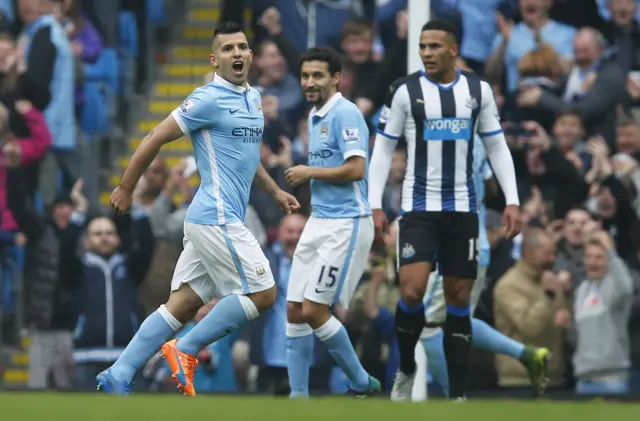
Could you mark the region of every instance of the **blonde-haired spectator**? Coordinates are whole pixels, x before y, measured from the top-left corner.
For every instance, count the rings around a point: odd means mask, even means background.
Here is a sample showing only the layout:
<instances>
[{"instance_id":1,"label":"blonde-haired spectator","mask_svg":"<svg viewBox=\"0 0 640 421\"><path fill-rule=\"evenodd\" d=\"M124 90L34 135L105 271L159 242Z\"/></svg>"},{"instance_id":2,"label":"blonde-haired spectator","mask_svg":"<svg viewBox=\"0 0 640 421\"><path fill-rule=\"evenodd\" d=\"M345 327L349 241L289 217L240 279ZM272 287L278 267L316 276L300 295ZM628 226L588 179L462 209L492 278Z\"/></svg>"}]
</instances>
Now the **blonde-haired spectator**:
<instances>
[{"instance_id":1,"label":"blonde-haired spectator","mask_svg":"<svg viewBox=\"0 0 640 421\"><path fill-rule=\"evenodd\" d=\"M629 392L630 344L628 327L633 297L633 281L626 265L616 253L614 243L610 236L603 230L590 235L586 242L584 259L585 263L586 278L576 290L574 302L575 326L577 337L576 349L573 358L574 373L578 381L576 391L581 394L623 394Z\"/></svg>"}]
</instances>

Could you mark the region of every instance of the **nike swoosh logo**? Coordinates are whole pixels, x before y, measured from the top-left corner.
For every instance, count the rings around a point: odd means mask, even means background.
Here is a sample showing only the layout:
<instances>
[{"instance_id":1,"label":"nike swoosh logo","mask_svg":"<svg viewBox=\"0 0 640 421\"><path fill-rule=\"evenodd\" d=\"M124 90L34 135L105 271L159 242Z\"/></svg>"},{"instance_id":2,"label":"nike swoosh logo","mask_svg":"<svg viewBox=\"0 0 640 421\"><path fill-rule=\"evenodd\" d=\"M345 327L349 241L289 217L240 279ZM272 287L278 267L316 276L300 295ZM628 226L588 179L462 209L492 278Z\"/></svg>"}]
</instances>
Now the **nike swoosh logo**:
<instances>
[{"instance_id":1,"label":"nike swoosh logo","mask_svg":"<svg viewBox=\"0 0 640 421\"><path fill-rule=\"evenodd\" d=\"M321 293L325 293L329 291L330 290L322 290L317 288L316 287L315 292L319 294Z\"/></svg>"},{"instance_id":2,"label":"nike swoosh logo","mask_svg":"<svg viewBox=\"0 0 640 421\"><path fill-rule=\"evenodd\" d=\"M240 111L240 109L236 109L234 110L229 110L230 114L233 114L239 111Z\"/></svg>"}]
</instances>

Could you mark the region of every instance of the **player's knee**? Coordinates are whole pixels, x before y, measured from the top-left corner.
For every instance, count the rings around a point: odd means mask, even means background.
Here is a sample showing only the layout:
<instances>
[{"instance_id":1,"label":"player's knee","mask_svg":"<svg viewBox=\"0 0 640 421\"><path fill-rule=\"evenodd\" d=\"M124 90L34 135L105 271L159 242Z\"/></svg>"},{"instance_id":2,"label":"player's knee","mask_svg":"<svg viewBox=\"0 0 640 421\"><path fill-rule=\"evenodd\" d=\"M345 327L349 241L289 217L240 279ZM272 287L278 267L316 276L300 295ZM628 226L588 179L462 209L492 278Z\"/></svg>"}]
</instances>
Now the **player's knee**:
<instances>
[{"instance_id":1,"label":"player's knee","mask_svg":"<svg viewBox=\"0 0 640 421\"><path fill-rule=\"evenodd\" d=\"M187 284L183 284L180 288L172 292L165 306L168 312L180 322L184 324L188 321L194 318L197 312L204 304L203 300Z\"/></svg>"},{"instance_id":2,"label":"player's knee","mask_svg":"<svg viewBox=\"0 0 640 421\"><path fill-rule=\"evenodd\" d=\"M266 290L256 293L254 293L249 296L260 313L263 313L271 308L275 302L277 295L277 289L274 284L274 286Z\"/></svg>"},{"instance_id":3,"label":"player's knee","mask_svg":"<svg viewBox=\"0 0 640 421\"><path fill-rule=\"evenodd\" d=\"M416 278L409 278L402 281L401 286L401 293L402 299L404 303L410 306L418 305L422 300L425 294L426 290L426 281L422 281Z\"/></svg>"},{"instance_id":4,"label":"player's knee","mask_svg":"<svg viewBox=\"0 0 640 421\"><path fill-rule=\"evenodd\" d=\"M402 299L406 305L411 306L419 305L424 297L425 291L424 289L417 288L413 286L404 286L401 291Z\"/></svg>"},{"instance_id":5,"label":"player's knee","mask_svg":"<svg viewBox=\"0 0 640 421\"><path fill-rule=\"evenodd\" d=\"M311 325L312 327L316 327L320 326L330 318L330 311L328 305L316 303L306 299L302 305L302 315L304 323Z\"/></svg>"},{"instance_id":6,"label":"player's knee","mask_svg":"<svg viewBox=\"0 0 640 421\"><path fill-rule=\"evenodd\" d=\"M427 282L430 271L428 264L424 263L414 264L403 267L401 267L399 276L400 276L401 295L404 303L411 306L420 304L425 294L426 290Z\"/></svg>"},{"instance_id":7,"label":"player's knee","mask_svg":"<svg viewBox=\"0 0 640 421\"><path fill-rule=\"evenodd\" d=\"M303 312L303 304L296 302L290 302L290 300L287 304L287 319L288 323L301 324L305 323Z\"/></svg>"},{"instance_id":8,"label":"player's knee","mask_svg":"<svg viewBox=\"0 0 640 421\"><path fill-rule=\"evenodd\" d=\"M455 306L464 307L470 305L470 298L473 285L473 279L455 278L449 278L445 277L444 282L444 291L447 304Z\"/></svg>"}]
</instances>

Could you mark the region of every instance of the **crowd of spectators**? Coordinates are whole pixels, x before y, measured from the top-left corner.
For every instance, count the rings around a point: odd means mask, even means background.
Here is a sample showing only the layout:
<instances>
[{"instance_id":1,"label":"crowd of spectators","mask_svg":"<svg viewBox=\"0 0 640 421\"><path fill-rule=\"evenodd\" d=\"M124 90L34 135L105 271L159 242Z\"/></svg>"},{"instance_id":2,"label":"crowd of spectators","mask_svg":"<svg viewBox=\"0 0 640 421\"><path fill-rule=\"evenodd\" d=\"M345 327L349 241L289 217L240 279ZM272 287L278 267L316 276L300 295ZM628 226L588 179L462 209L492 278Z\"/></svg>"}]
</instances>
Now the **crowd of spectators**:
<instances>
[{"instance_id":1,"label":"crowd of spectators","mask_svg":"<svg viewBox=\"0 0 640 421\"><path fill-rule=\"evenodd\" d=\"M458 26L461 43L459 67L481 74L493 85L506 136L515 162L525 230L512 241L500 236L500 214L505 201L495 179L486 180L487 231L492 251L488 277L475 315L518 341L551 349L550 388L581 393L640 393L640 112L640 2L633 0L431 0L432 14L451 20ZM76 180L61 139L46 110L55 90L37 93L38 83L28 83L32 62L11 36L0 37L0 49L17 52L14 62L2 58L1 90L11 82L23 91L5 104L10 130L1 131L5 163L0 172L7 182L3 227L11 233L7 241L26 242L30 263L25 274L26 320L31 340L32 387L94 389L94 374L112 362L132 336L140 320L167 300L173 268L181 250L183 214L194 193L190 180L198 175L192 158L187 157L171 169L162 157L154 160L135 191L135 206L130 216L117 219L88 218L93 203ZM262 92L265 127L260 161L285 190L284 170L305 160L308 152L307 107L298 82L299 56L310 45L330 45L344 54L339 90L357 105L370 122L373 146L377 116L390 83L406 74L408 35L407 0L295 0L226 1L222 18L243 22L245 7L252 7L255 57L249 83ZM266 251L280 293L274 309L242 331L202 350L195 380L197 391L288 393L285 358L286 290L293 252L309 211L308 185L291 190L304 206L300 214L286 216L258 188L252 190L246 223ZM366 369L390 388L398 362L392 319L399 293L395 268L396 240L393 223L384 247L372 249L369 268L349 309L335 308L336 315L344 322ZM474 351L469 384L473 390L518 389L528 384L528 376L518 362ZM49 155L63 169L60 183L70 189L53 195L50 217L43 218L31 193L36 190L37 164ZM311 377L311 391L341 393L347 382L318 342ZM399 215L401 185L408 160L403 141L398 142L382 206L391 221ZM135 383L136 390L168 390L174 386L160 357L151 360ZM98 53L93 47L80 47L67 39L69 56L88 61ZM68 13L69 22L84 19L88 39L97 40L101 31L89 30L87 15ZM203 307L188 328L203 318L216 301ZM72 83L70 93L78 111L78 84ZM44 260L37 249L60 250ZM172 201L177 190L184 203ZM32 64L41 72L45 64ZM45 119L50 131L41 130Z\"/></svg>"},{"instance_id":2,"label":"crowd of spectators","mask_svg":"<svg viewBox=\"0 0 640 421\"><path fill-rule=\"evenodd\" d=\"M97 345L124 346L138 325L138 286L148 270L153 241L148 217L142 213L113 219L98 208L99 179L108 168L93 165L100 161L99 145L114 142L112 133L120 130L115 119L100 127L99 115L117 114L119 106L126 109L129 99L122 88L124 82L113 84L133 62L138 46L127 42L119 34L144 28L145 1L47 0L1 0L0 6L0 348L17 344L25 337L29 339L29 386L35 388L56 387L71 388L83 371L90 372L94 359L82 357L82 352ZM110 302L114 296L121 298L126 313L111 312ZM0 351L0 374L11 360ZM144 83L144 71L140 77L127 82Z\"/></svg>"}]
</instances>

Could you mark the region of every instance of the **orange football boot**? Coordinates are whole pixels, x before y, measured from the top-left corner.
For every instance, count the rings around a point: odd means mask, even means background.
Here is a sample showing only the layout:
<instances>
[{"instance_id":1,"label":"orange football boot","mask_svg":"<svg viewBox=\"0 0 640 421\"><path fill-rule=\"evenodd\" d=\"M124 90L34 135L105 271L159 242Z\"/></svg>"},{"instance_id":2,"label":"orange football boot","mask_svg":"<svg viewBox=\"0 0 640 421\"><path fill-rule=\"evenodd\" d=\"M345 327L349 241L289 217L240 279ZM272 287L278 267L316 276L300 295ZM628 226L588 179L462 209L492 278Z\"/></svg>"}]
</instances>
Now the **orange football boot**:
<instances>
[{"instance_id":1,"label":"orange football boot","mask_svg":"<svg viewBox=\"0 0 640 421\"><path fill-rule=\"evenodd\" d=\"M176 381L178 388L182 391L184 395L191 396L195 396L196 393L193 382L194 374L196 368L198 364L198 360L193 356L182 352L177 349L176 344L177 340L175 339L164 344L161 349L164 357L167 361L172 372L172 376Z\"/></svg>"}]
</instances>

